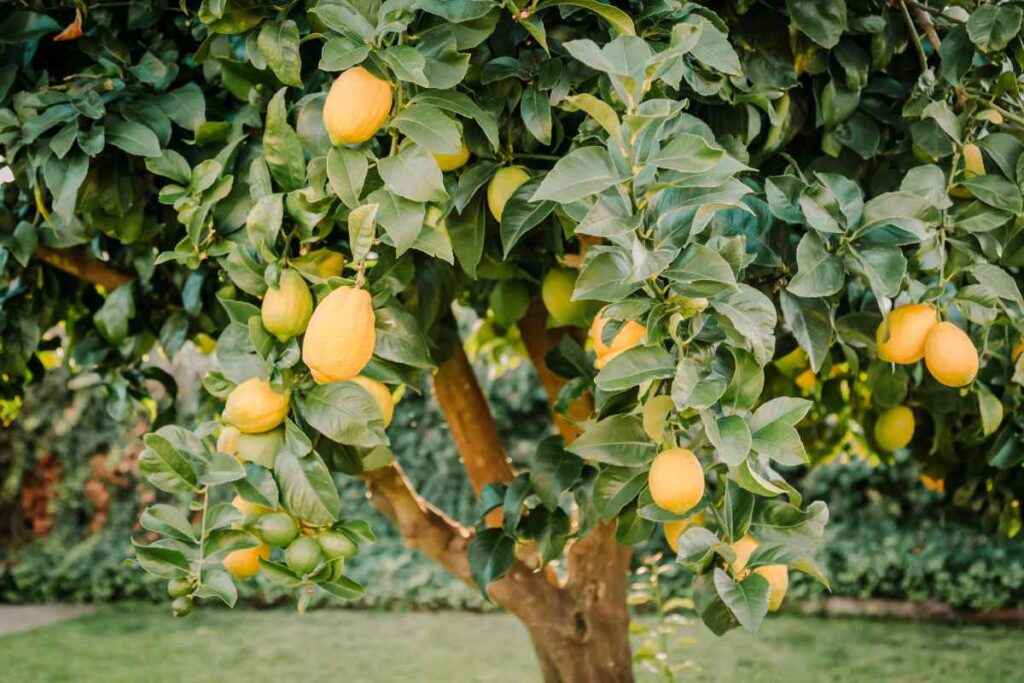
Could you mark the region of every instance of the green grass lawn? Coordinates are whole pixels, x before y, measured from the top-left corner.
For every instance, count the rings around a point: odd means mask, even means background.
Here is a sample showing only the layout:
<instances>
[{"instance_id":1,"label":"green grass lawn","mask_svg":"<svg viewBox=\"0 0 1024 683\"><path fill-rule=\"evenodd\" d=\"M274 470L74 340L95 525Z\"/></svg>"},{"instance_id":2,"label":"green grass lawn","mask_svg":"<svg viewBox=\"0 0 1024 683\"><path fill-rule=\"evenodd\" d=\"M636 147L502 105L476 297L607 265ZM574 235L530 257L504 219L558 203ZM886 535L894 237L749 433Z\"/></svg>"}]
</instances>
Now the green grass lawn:
<instances>
[{"instance_id":1,"label":"green grass lawn","mask_svg":"<svg viewBox=\"0 0 1024 683\"><path fill-rule=\"evenodd\" d=\"M300 617L291 611L199 610L187 619L173 620L165 608L146 605L108 606L82 618L0 639L0 680L24 683L39 681L109 682L124 681L168 682L241 681L247 683L329 681L396 683L526 682L539 680L525 631L509 616L456 613L382 613L322 609ZM1024 680L1020 662L1024 633L1021 629L947 626L892 622L782 617L770 619L756 636L738 631L717 639L696 623L680 627L678 656L692 660L680 681L768 681L1003 682Z\"/></svg>"}]
</instances>

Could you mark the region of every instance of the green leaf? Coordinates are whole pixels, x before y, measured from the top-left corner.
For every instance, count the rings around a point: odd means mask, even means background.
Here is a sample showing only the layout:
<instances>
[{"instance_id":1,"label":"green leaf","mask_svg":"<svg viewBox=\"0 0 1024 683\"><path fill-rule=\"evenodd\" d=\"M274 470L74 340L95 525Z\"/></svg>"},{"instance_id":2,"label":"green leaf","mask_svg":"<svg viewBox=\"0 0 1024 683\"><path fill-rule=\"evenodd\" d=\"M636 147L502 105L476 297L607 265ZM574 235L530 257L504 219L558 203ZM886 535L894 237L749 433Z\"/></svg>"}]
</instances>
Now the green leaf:
<instances>
[{"instance_id":1,"label":"green leaf","mask_svg":"<svg viewBox=\"0 0 1024 683\"><path fill-rule=\"evenodd\" d=\"M165 438L152 432L143 438L146 447L140 456L139 465L140 472L156 487L164 491L177 492L195 489L197 482L197 476L188 459Z\"/></svg>"},{"instance_id":2,"label":"green leaf","mask_svg":"<svg viewBox=\"0 0 1024 683\"><path fill-rule=\"evenodd\" d=\"M975 9L971 14L966 24L967 32L972 42L983 52L989 53L1003 51L1012 39L1020 32L1022 20L1024 13L1020 7L1010 6L983 5Z\"/></svg>"},{"instance_id":3,"label":"green leaf","mask_svg":"<svg viewBox=\"0 0 1024 683\"><path fill-rule=\"evenodd\" d=\"M328 153L326 169L330 187L348 208L354 209L360 205L359 200L368 170L368 161L364 155L354 150L343 147L332 147Z\"/></svg>"},{"instance_id":4,"label":"green leaf","mask_svg":"<svg viewBox=\"0 0 1024 683\"><path fill-rule=\"evenodd\" d=\"M548 437L541 441L531 463L530 472L530 483L541 502L548 510L553 510L557 507L560 496L569 489L582 472L583 460L564 449L560 437Z\"/></svg>"},{"instance_id":5,"label":"green leaf","mask_svg":"<svg viewBox=\"0 0 1024 683\"><path fill-rule=\"evenodd\" d=\"M345 600L353 600L362 597L365 593L365 587L344 575L338 579L330 582L319 583L318 585L327 592L338 598Z\"/></svg>"},{"instance_id":6,"label":"green leaf","mask_svg":"<svg viewBox=\"0 0 1024 683\"><path fill-rule=\"evenodd\" d=\"M330 472L318 454L314 452L302 458L298 458L288 450L282 450L276 457L274 468L274 476L280 488L281 504L293 515L313 524L329 524L335 522L340 510L340 500Z\"/></svg>"},{"instance_id":7,"label":"green leaf","mask_svg":"<svg viewBox=\"0 0 1024 683\"><path fill-rule=\"evenodd\" d=\"M786 5L791 21L803 33L816 43L825 48L832 48L838 44L840 38L847 28L847 15L846 0L786 0Z\"/></svg>"},{"instance_id":8,"label":"green leaf","mask_svg":"<svg viewBox=\"0 0 1024 683\"><path fill-rule=\"evenodd\" d=\"M577 149L562 157L544 178L542 183L532 197L532 201L550 200L566 204L600 192L626 179L614 166L606 149L600 147L592 146Z\"/></svg>"},{"instance_id":9,"label":"green leaf","mask_svg":"<svg viewBox=\"0 0 1024 683\"><path fill-rule=\"evenodd\" d=\"M289 192L305 186L305 157L300 138L288 122L285 95L287 88L282 88L275 93L268 105L263 139L264 155L268 167L275 180L284 191Z\"/></svg>"},{"instance_id":10,"label":"green leaf","mask_svg":"<svg viewBox=\"0 0 1024 683\"><path fill-rule=\"evenodd\" d=\"M713 301L712 305L728 322L732 338L736 345L750 350L760 365L765 366L774 355L775 340L774 331L777 320L777 315L771 300L757 289L741 283L738 290Z\"/></svg>"},{"instance_id":11,"label":"green leaf","mask_svg":"<svg viewBox=\"0 0 1024 683\"><path fill-rule=\"evenodd\" d=\"M675 360L670 353L659 346L638 346L625 351L612 359L600 370L595 379L595 383L599 389L606 391L618 391L634 387L646 382L658 379L667 379L673 377L676 371Z\"/></svg>"},{"instance_id":12,"label":"green leaf","mask_svg":"<svg viewBox=\"0 0 1024 683\"><path fill-rule=\"evenodd\" d=\"M279 490L277 484L270 471L260 466L250 463L246 467L246 478L232 482L235 490L243 499L252 503L273 509L277 508L279 499Z\"/></svg>"},{"instance_id":13,"label":"green leaf","mask_svg":"<svg viewBox=\"0 0 1024 683\"><path fill-rule=\"evenodd\" d=\"M1015 303L1020 307L1024 309L1024 301L1016 280L1008 273L997 265L989 264L976 264L966 269L978 282L982 286L998 298Z\"/></svg>"},{"instance_id":14,"label":"green leaf","mask_svg":"<svg viewBox=\"0 0 1024 683\"><path fill-rule=\"evenodd\" d=\"M585 430L567 449L584 459L613 465L628 466L638 466L646 464L654 459L656 448L647 436L640 417L633 415L616 415L600 421L589 423Z\"/></svg>"},{"instance_id":15,"label":"green leaf","mask_svg":"<svg viewBox=\"0 0 1024 683\"><path fill-rule=\"evenodd\" d=\"M142 568L149 573L165 579L189 577L191 570L189 563L184 554L179 551L155 545L144 546L132 543L136 558Z\"/></svg>"},{"instance_id":16,"label":"green leaf","mask_svg":"<svg viewBox=\"0 0 1024 683\"><path fill-rule=\"evenodd\" d=\"M204 95L198 84L192 82L158 97L155 101L160 110L175 123L179 126L191 131L197 132L206 120L206 104Z\"/></svg>"},{"instance_id":17,"label":"green leaf","mask_svg":"<svg viewBox=\"0 0 1024 683\"><path fill-rule=\"evenodd\" d=\"M367 45L360 44L344 36L338 36L328 39L324 46L318 68L323 71L342 71L362 63L368 57L370 50Z\"/></svg>"},{"instance_id":18,"label":"green leaf","mask_svg":"<svg viewBox=\"0 0 1024 683\"><path fill-rule=\"evenodd\" d=\"M284 215L284 208L283 195L279 193L273 193L262 197L253 204L246 218L246 232L250 243L254 248L259 249L264 246L272 249L282 226Z\"/></svg>"},{"instance_id":19,"label":"green leaf","mask_svg":"<svg viewBox=\"0 0 1024 683\"><path fill-rule=\"evenodd\" d=\"M157 157L162 155L159 141L155 133L149 128L138 123L125 120L119 120L105 127L105 138L107 142L134 156L149 157Z\"/></svg>"},{"instance_id":20,"label":"green leaf","mask_svg":"<svg viewBox=\"0 0 1024 683\"><path fill-rule=\"evenodd\" d=\"M436 154L457 154L461 149L461 138L459 130L452 119L438 108L425 104L414 103L403 109L391 122L402 134Z\"/></svg>"},{"instance_id":21,"label":"green leaf","mask_svg":"<svg viewBox=\"0 0 1024 683\"><path fill-rule=\"evenodd\" d=\"M668 143L646 161L656 168L668 169L687 174L695 174L706 173L714 169L720 162L725 154L723 150L713 146L701 136L688 133L685 133L672 137Z\"/></svg>"},{"instance_id":22,"label":"green leaf","mask_svg":"<svg viewBox=\"0 0 1024 683\"><path fill-rule=\"evenodd\" d=\"M246 472L242 463L233 456L220 452L215 452L206 470L198 481L204 485L214 486L246 478Z\"/></svg>"},{"instance_id":23,"label":"green leaf","mask_svg":"<svg viewBox=\"0 0 1024 683\"><path fill-rule=\"evenodd\" d=\"M596 14L606 21L615 32L621 35L636 35L634 24L628 13L597 0L543 0L536 7L535 11L541 11L550 7L563 6L571 6L583 8Z\"/></svg>"},{"instance_id":24,"label":"green leaf","mask_svg":"<svg viewBox=\"0 0 1024 683\"><path fill-rule=\"evenodd\" d=\"M833 323L832 312L828 303L821 299L797 298L785 291L780 294L781 306L785 322L802 348L807 352L811 369L815 372L819 371L826 358L832 342Z\"/></svg>"},{"instance_id":25,"label":"green leaf","mask_svg":"<svg viewBox=\"0 0 1024 683\"><path fill-rule=\"evenodd\" d=\"M205 599L216 598L222 601L229 607L234 607L238 596L236 586L227 572L215 569L205 569L202 574L202 583L196 592L197 597Z\"/></svg>"},{"instance_id":26,"label":"green leaf","mask_svg":"<svg viewBox=\"0 0 1024 683\"><path fill-rule=\"evenodd\" d=\"M441 202L448 198L443 181L443 175L435 160L427 149L418 145L411 145L401 150L397 155L378 160L378 170L388 189L400 196L415 202Z\"/></svg>"},{"instance_id":27,"label":"green leaf","mask_svg":"<svg viewBox=\"0 0 1024 683\"><path fill-rule=\"evenodd\" d=\"M303 419L319 432L336 442L365 448L386 445L387 441L381 416L376 404L371 396L358 385L352 382L333 382L316 386L298 398L297 403Z\"/></svg>"},{"instance_id":28,"label":"green leaf","mask_svg":"<svg viewBox=\"0 0 1024 683\"><path fill-rule=\"evenodd\" d=\"M140 519L140 525L146 529L188 543L196 543L197 539L191 524L182 512L177 508L164 504L156 504L146 509Z\"/></svg>"},{"instance_id":29,"label":"green leaf","mask_svg":"<svg viewBox=\"0 0 1024 683\"><path fill-rule=\"evenodd\" d=\"M735 616L738 622L749 631L756 631L767 613L770 586L767 580L758 574L751 574L740 582L735 582L723 569L717 568L714 571L714 583L719 596Z\"/></svg>"},{"instance_id":30,"label":"green leaf","mask_svg":"<svg viewBox=\"0 0 1024 683\"><path fill-rule=\"evenodd\" d=\"M799 270L788 285L788 290L799 297L820 297L829 296L840 291L845 283L845 268L842 259L829 252L823 238L816 232L805 233L798 246L796 256Z\"/></svg>"},{"instance_id":31,"label":"green leaf","mask_svg":"<svg viewBox=\"0 0 1024 683\"><path fill-rule=\"evenodd\" d=\"M279 23L271 21L264 22L258 35L257 44L260 51L267 64L280 81L285 84L297 87L303 87L301 75L301 58L299 54L299 46L300 36L298 28L295 22L289 19Z\"/></svg>"},{"instance_id":32,"label":"green leaf","mask_svg":"<svg viewBox=\"0 0 1024 683\"><path fill-rule=\"evenodd\" d=\"M381 58L389 65L399 80L414 83L420 86L427 87L431 85L426 75L425 71L427 64L424 55L414 48L409 46L396 45L385 48L380 54Z\"/></svg>"},{"instance_id":33,"label":"green leaf","mask_svg":"<svg viewBox=\"0 0 1024 683\"><path fill-rule=\"evenodd\" d=\"M376 342L373 355L383 359L419 368L432 368L433 364L422 332L415 318L403 308L394 304L390 304L376 310Z\"/></svg>"},{"instance_id":34,"label":"green leaf","mask_svg":"<svg viewBox=\"0 0 1024 683\"><path fill-rule=\"evenodd\" d=\"M709 441L713 444L722 460L731 467L739 466L747 457L752 447L752 438L750 429L743 417L736 415L726 417L716 418L712 414L705 411L701 415Z\"/></svg>"},{"instance_id":35,"label":"green leaf","mask_svg":"<svg viewBox=\"0 0 1024 683\"><path fill-rule=\"evenodd\" d=\"M736 289L736 277L729 263L717 252L704 245L695 243L687 246L678 259L667 269L660 274L672 282L672 290L677 294L688 297L704 297L713 296L722 292Z\"/></svg>"},{"instance_id":36,"label":"green leaf","mask_svg":"<svg viewBox=\"0 0 1024 683\"><path fill-rule=\"evenodd\" d=\"M608 523L618 516L624 507L631 503L647 485L647 470L642 468L618 467L603 467L594 482L593 495L594 504L600 517L604 522Z\"/></svg>"},{"instance_id":37,"label":"green leaf","mask_svg":"<svg viewBox=\"0 0 1024 683\"><path fill-rule=\"evenodd\" d=\"M532 178L517 188L504 207L501 218L500 233L505 258L523 236L542 222L554 209L556 205L554 201L538 201L531 199L542 182L540 178Z\"/></svg>"},{"instance_id":38,"label":"green leaf","mask_svg":"<svg viewBox=\"0 0 1024 683\"><path fill-rule=\"evenodd\" d=\"M32 42L51 32L59 31L61 27L56 20L45 14L29 11L11 11L0 25L0 43L18 44Z\"/></svg>"},{"instance_id":39,"label":"green leaf","mask_svg":"<svg viewBox=\"0 0 1024 683\"><path fill-rule=\"evenodd\" d=\"M520 101L520 113L524 124L529 132L536 140L545 145L550 145L552 133L551 107L548 97L534 86L525 90Z\"/></svg>"},{"instance_id":40,"label":"green leaf","mask_svg":"<svg viewBox=\"0 0 1024 683\"><path fill-rule=\"evenodd\" d=\"M485 530L473 536L468 545L468 558L472 577L483 594L487 597L487 586L492 582L504 576L512 566L515 560L515 540L509 536L500 527Z\"/></svg>"},{"instance_id":41,"label":"green leaf","mask_svg":"<svg viewBox=\"0 0 1024 683\"><path fill-rule=\"evenodd\" d=\"M351 211L348 218L348 224L349 242L352 253L353 262L361 262L369 255L376 237L376 229L379 204L366 204Z\"/></svg>"}]
</instances>

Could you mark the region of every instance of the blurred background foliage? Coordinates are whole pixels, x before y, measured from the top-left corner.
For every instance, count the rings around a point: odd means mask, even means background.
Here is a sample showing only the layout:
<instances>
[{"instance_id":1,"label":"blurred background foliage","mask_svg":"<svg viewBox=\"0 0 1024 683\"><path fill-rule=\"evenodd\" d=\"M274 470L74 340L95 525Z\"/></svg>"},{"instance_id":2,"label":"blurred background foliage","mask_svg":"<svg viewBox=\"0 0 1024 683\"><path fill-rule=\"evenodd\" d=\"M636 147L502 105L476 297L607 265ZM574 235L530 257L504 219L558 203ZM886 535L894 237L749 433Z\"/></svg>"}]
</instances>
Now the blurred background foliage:
<instances>
[{"instance_id":1,"label":"blurred background foliage","mask_svg":"<svg viewBox=\"0 0 1024 683\"><path fill-rule=\"evenodd\" d=\"M56 601L95 602L128 599L164 600L164 584L125 564L138 515L152 494L135 476L135 464L150 417L142 412L116 421L105 412L99 387L73 381L69 389L66 370L56 369L26 394L21 416L0 432L0 602L23 603ZM809 500L827 499L833 513L819 557L837 596L940 601L961 608L995 609L1024 603L1024 543L999 534L969 509L949 505L946 493L929 489L921 481L922 468L905 450L882 462L856 444L864 439L854 433L840 449L830 439L816 455L823 459L813 468L792 468L793 479ZM370 519L379 540L350 565L352 577L370 586L362 605L377 608L485 608L480 594L447 574L443 569L403 545L396 531L366 502L364 486L353 478L337 476L345 511ZM424 397L408 392L398 407L390 433L395 453L421 492L458 520L469 524L479 512L437 406ZM489 322L478 326L469 343L511 459L523 462L550 426L544 396L531 365L519 362L514 344L496 343ZM203 413L196 380L208 359L190 346L166 367L179 382L179 412ZM286 596L267 581L248 588L248 599L255 604L271 604ZM794 576L793 597L817 598L825 593L813 580ZM690 583L681 568L663 578L670 593L684 596ZM667 549L659 533L634 555L637 566L645 555ZM814 412L806 420L821 424Z\"/></svg>"}]
</instances>

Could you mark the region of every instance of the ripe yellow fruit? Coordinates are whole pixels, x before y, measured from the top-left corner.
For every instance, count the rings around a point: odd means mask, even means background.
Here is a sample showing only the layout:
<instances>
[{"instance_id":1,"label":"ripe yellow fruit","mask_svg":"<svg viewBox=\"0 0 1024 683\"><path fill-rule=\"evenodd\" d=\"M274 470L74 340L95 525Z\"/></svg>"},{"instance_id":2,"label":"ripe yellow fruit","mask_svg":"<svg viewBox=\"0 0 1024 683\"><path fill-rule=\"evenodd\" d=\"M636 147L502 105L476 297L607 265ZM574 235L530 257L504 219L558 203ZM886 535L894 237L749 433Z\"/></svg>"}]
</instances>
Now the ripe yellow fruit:
<instances>
[{"instance_id":1,"label":"ripe yellow fruit","mask_svg":"<svg viewBox=\"0 0 1024 683\"><path fill-rule=\"evenodd\" d=\"M465 165L468 160L470 155L470 151L464 139L460 139L460 148L459 152L452 154L432 154L442 172L447 172L455 170Z\"/></svg>"},{"instance_id":2,"label":"ripe yellow fruit","mask_svg":"<svg viewBox=\"0 0 1024 683\"><path fill-rule=\"evenodd\" d=\"M243 516L243 524L250 524L265 513L270 512L269 508L247 501L239 496L235 496L231 503Z\"/></svg>"},{"instance_id":3,"label":"ripe yellow fruit","mask_svg":"<svg viewBox=\"0 0 1024 683\"><path fill-rule=\"evenodd\" d=\"M735 560L732 564L733 573L735 577L742 578L748 561L753 551L757 548L759 544L753 537L748 534L733 543L731 546L736 556Z\"/></svg>"},{"instance_id":4,"label":"ripe yellow fruit","mask_svg":"<svg viewBox=\"0 0 1024 683\"><path fill-rule=\"evenodd\" d=\"M603 330L607 320L598 314L594 319L589 332L597 358L594 366L599 369L616 356L640 343L646 335L646 327L638 322L632 321L625 322L613 338L610 344L605 344L602 338Z\"/></svg>"},{"instance_id":5,"label":"ripe yellow fruit","mask_svg":"<svg viewBox=\"0 0 1024 683\"><path fill-rule=\"evenodd\" d=\"M577 325L585 321L588 305L581 301L572 301L572 297L579 271L569 268L554 268L546 274L542 283L541 296L544 304L556 326Z\"/></svg>"},{"instance_id":6,"label":"ripe yellow fruit","mask_svg":"<svg viewBox=\"0 0 1024 683\"><path fill-rule=\"evenodd\" d=\"M286 269L281 274L278 287L269 287L264 296L261 308L261 317L264 328L281 341L286 341L292 337L300 335L305 329L313 310L313 300L308 286L300 274L293 269Z\"/></svg>"},{"instance_id":7,"label":"ripe yellow fruit","mask_svg":"<svg viewBox=\"0 0 1024 683\"><path fill-rule=\"evenodd\" d=\"M964 178L969 179L981 175L985 175L986 171L984 164L983 156L980 148L975 143L969 143L964 145L963 149L964 167Z\"/></svg>"},{"instance_id":8,"label":"ripe yellow fruit","mask_svg":"<svg viewBox=\"0 0 1024 683\"><path fill-rule=\"evenodd\" d=\"M272 389L268 380L259 378L250 378L235 387L228 396L223 413L224 421L237 429L240 433L250 434L266 432L281 425L289 411L289 392L277 393Z\"/></svg>"},{"instance_id":9,"label":"ripe yellow fruit","mask_svg":"<svg viewBox=\"0 0 1024 683\"><path fill-rule=\"evenodd\" d=\"M217 451L225 453L229 455L236 455L238 448L238 441L240 433L236 428L229 426L225 426L221 431L218 437L216 445Z\"/></svg>"},{"instance_id":10,"label":"ripe yellow fruit","mask_svg":"<svg viewBox=\"0 0 1024 683\"><path fill-rule=\"evenodd\" d=\"M936 309L929 304L907 304L894 309L889 316L877 329L876 338L879 359L900 364L913 364L924 356L925 339L931 329L939 323Z\"/></svg>"},{"instance_id":11,"label":"ripe yellow fruit","mask_svg":"<svg viewBox=\"0 0 1024 683\"><path fill-rule=\"evenodd\" d=\"M774 612L779 609L783 601L788 588L788 568L784 565L767 565L758 567L752 572L760 575L768 581L770 590L769 595L769 611Z\"/></svg>"},{"instance_id":12,"label":"ripe yellow fruit","mask_svg":"<svg viewBox=\"0 0 1024 683\"><path fill-rule=\"evenodd\" d=\"M1021 341L1012 348L1011 355L1011 362L1015 364L1020 356L1024 353L1024 341Z\"/></svg>"},{"instance_id":13,"label":"ripe yellow fruit","mask_svg":"<svg viewBox=\"0 0 1024 683\"><path fill-rule=\"evenodd\" d=\"M702 512L685 519L673 521L665 522L663 526L663 532L666 540L673 552L678 553L678 540L681 534L692 525L703 526L705 519Z\"/></svg>"},{"instance_id":14,"label":"ripe yellow fruit","mask_svg":"<svg viewBox=\"0 0 1024 683\"><path fill-rule=\"evenodd\" d=\"M816 375L812 370L807 369L795 378L794 381L797 387L804 391L811 391L817 386L818 382Z\"/></svg>"},{"instance_id":15,"label":"ripe yellow fruit","mask_svg":"<svg viewBox=\"0 0 1024 683\"><path fill-rule=\"evenodd\" d=\"M925 344L925 362L929 371L938 382L949 387L961 387L971 383L977 375L979 367L979 358L977 350L969 336L952 322L943 322L933 327L927 336Z\"/></svg>"},{"instance_id":16,"label":"ripe yellow fruit","mask_svg":"<svg viewBox=\"0 0 1024 683\"><path fill-rule=\"evenodd\" d=\"M380 129L388 117L392 104L392 87L388 82L375 76L362 67L356 66L345 71L335 80L324 103L323 123L333 145L358 144L371 139Z\"/></svg>"},{"instance_id":17,"label":"ripe yellow fruit","mask_svg":"<svg viewBox=\"0 0 1024 683\"><path fill-rule=\"evenodd\" d=\"M384 427L389 426L393 418L394 406L390 389L384 384L378 381L362 376L357 376L351 380L365 390L374 400L377 405L383 419Z\"/></svg>"},{"instance_id":18,"label":"ripe yellow fruit","mask_svg":"<svg viewBox=\"0 0 1024 683\"><path fill-rule=\"evenodd\" d=\"M912 439L915 429L915 419L912 410L905 406L896 406L885 411L878 417L874 429L874 436L880 447L887 451L895 451L908 445Z\"/></svg>"},{"instance_id":19,"label":"ripe yellow fruit","mask_svg":"<svg viewBox=\"0 0 1024 683\"><path fill-rule=\"evenodd\" d=\"M674 448L661 452L654 460L649 471L648 479L649 489L654 502L663 509L676 514L682 514L694 507L703 497L705 486L704 472L698 459L690 450L682 448Z\"/></svg>"},{"instance_id":20,"label":"ripe yellow fruit","mask_svg":"<svg viewBox=\"0 0 1024 683\"><path fill-rule=\"evenodd\" d=\"M487 189L487 198L489 210L494 218L500 223L504 208L508 200L520 186L530 179L529 173L521 166L510 166L499 169L489 182Z\"/></svg>"},{"instance_id":21,"label":"ripe yellow fruit","mask_svg":"<svg viewBox=\"0 0 1024 683\"><path fill-rule=\"evenodd\" d=\"M265 543L258 546L233 551L226 556L223 561L224 568L237 579L246 579L256 575L260 570L259 558L269 559L271 549Z\"/></svg>"},{"instance_id":22,"label":"ripe yellow fruit","mask_svg":"<svg viewBox=\"0 0 1024 683\"><path fill-rule=\"evenodd\" d=\"M241 460L254 463L270 469L274 467L277 455L284 443L285 433L283 427L258 434L244 434L239 437L237 444L237 455Z\"/></svg>"},{"instance_id":23,"label":"ripe yellow fruit","mask_svg":"<svg viewBox=\"0 0 1024 683\"><path fill-rule=\"evenodd\" d=\"M307 326L303 342L302 356L314 379L319 384L352 379L360 373L372 357L376 336L374 315L371 296L366 290L349 287L339 287L333 291L317 305Z\"/></svg>"}]
</instances>

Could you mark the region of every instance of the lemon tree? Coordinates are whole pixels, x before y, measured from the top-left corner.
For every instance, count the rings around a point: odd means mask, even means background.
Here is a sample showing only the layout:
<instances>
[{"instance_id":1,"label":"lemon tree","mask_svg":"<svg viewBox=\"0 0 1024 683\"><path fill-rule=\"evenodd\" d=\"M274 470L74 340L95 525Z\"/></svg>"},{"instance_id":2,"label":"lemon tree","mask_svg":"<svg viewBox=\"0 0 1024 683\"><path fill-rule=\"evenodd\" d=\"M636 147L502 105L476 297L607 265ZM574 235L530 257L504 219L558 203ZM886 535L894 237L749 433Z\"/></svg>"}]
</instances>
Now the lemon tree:
<instances>
[{"instance_id":1,"label":"lemon tree","mask_svg":"<svg viewBox=\"0 0 1024 683\"><path fill-rule=\"evenodd\" d=\"M180 617L212 600L235 604L238 584L258 574L293 590L300 610L319 592L354 600L366 589L344 574L373 531L342 508L335 482L346 475L365 481L370 499L409 544L525 621L549 681L624 681L632 678L625 590L632 546L665 535L665 557L692 571L693 610L713 632L756 628L783 603L792 571L826 582L813 559L829 515L824 501L807 502L787 481L789 470L841 455L885 462L892 450L911 448L931 489L1009 536L1020 531L1024 452L1021 268L1024 264L1024 117L1017 89L1023 9L1012 3L729 1L714 5L642 0L315 0L278 6L238 0L98 4L25 0L0 20L0 143L5 201L0 212L0 387L4 420L16 419L21 388L61 361L106 390L108 412L122 418L142 409L152 421L139 469L162 496L142 514L133 554L141 568L167 580L172 611ZM480 503L478 524L460 525L415 492L389 448L388 427L402 392L433 390ZM509 459L465 349L497 337L530 358L550 399L554 430L530 455ZM174 356L189 339L214 356L201 415L187 422L175 412L175 383L155 359Z\"/></svg>"}]
</instances>

